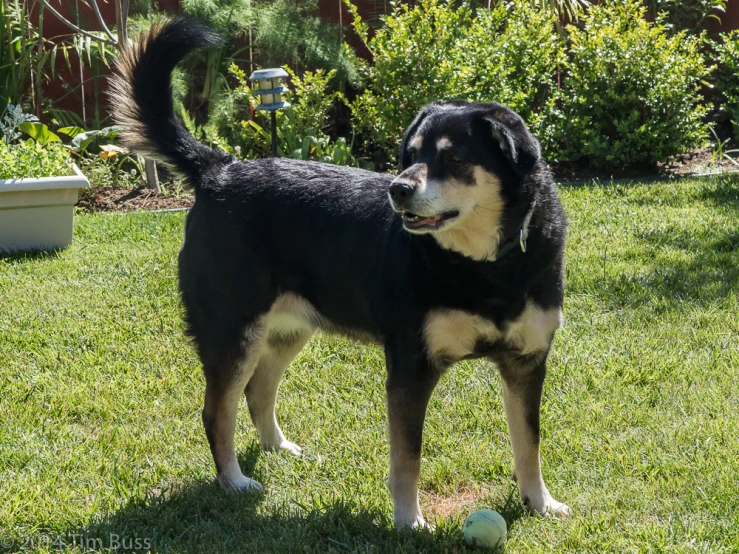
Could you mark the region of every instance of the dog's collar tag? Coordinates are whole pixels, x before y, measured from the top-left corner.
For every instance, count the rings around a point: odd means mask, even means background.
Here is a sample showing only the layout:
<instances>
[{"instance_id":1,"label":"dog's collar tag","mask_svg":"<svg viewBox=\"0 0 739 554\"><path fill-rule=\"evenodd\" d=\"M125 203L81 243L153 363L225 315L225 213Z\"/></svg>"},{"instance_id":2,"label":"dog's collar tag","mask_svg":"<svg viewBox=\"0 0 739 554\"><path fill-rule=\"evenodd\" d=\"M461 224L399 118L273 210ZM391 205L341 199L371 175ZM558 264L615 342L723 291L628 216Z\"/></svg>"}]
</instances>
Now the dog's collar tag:
<instances>
[{"instance_id":1,"label":"dog's collar tag","mask_svg":"<svg viewBox=\"0 0 739 554\"><path fill-rule=\"evenodd\" d=\"M519 234L519 242L522 253L526 253L527 249L528 227L537 203L534 202L525 217Z\"/></svg>"},{"instance_id":2,"label":"dog's collar tag","mask_svg":"<svg viewBox=\"0 0 739 554\"><path fill-rule=\"evenodd\" d=\"M519 230L518 244L523 253L527 253L527 239L529 234L528 229L529 224L532 217L535 206L534 203L526 215ZM516 243L516 237L514 236L496 251L493 261L498 260L515 247Z\"/></svg>"}]
</instances>

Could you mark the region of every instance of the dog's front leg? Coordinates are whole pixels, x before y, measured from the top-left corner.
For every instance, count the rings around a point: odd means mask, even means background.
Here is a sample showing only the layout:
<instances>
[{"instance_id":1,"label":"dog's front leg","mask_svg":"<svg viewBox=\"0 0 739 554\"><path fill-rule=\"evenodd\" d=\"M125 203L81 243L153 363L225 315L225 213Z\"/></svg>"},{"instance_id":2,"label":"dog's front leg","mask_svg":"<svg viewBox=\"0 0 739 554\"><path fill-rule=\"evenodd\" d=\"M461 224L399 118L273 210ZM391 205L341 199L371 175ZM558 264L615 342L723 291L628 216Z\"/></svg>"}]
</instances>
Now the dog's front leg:
<instances>
[{"instance_id":1,"label":"dog's front leg","mask_svg":"<svg viewBox=\"0 0 739 554\"><path fill-rule=\"evenodd\" d=\"M522 360L516 362L498 363L503 380L503 395L505 411L508 423L514 459L515 476L518 481L523 504L530 511L537 514L546 515L568 516L571 510L568 506L554 499L550 494L544 482L541 471L539 441L540 443L540 405L546 369L546 360L542 360L538 363L529 364Z\"/></svg>"},{"instance_id":2,"label":"dog's front leg","mask_svg":"<svg viewBox=\"0 0 739 554\"><path fill-rule=\"evenodd\" d=\"M413 355L388 349L387 354L388 374L387 391L390 449L390 470L389 487L394 505L394 520L397 528L413 527L427 527L419 506L418 489L424 420L429 399L438 379L438 372L419 354Z\"/></svg>"}]
</instances>

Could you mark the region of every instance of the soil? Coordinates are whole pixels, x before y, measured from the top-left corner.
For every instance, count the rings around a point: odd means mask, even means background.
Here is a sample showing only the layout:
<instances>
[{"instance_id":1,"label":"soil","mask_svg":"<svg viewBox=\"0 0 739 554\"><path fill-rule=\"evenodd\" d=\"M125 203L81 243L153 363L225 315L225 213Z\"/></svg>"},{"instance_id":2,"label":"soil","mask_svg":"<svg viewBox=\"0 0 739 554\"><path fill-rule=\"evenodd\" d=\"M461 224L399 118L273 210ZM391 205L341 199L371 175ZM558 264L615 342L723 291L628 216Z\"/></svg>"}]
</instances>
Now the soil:
<instances>
[{"instance_id":1,"label":"soil","mask_svg":"<svg viewBox=\"0 0 739 554\"><path fill-rule=\"evenodd\" d=\"M188 208L192 206L194 198L190 193L184 193L176 195L159 193L147 188L130 189L114 186L89 189L81 192L77 206L87 213L97 211L110 212L152 211L159 210Z\"/></svg>"},{"instance_id":2,"label":"soil","mask_svg":"<svg viewBox=\"0 0 739 554\"><path fill-rule=\"evenodd\" d=\"M652 180L656 178L683 177L687 176L739 171L739 166L725 158L713 159L714 156L711 147L692 151L677 157L669 162L655 165L632 166L609 171L597 170L582 164L565 163L561 164L552 164L551 169L556 181L560 183L588 181L593 180L607 181L616 180Z\"/></svg>"},{"instance_id":3,"label":"soil","mask_svg":"<svg viewBox=\"0 0 739 554\"><path fill-rule=\"evenodd\" d=\"M724 158L716 160L712 160L712 150L708 148L693 151L677 158L673 161L656 166L630 167L609 172L596 170L579 164L553 164L551 168L557 182L563 183L587 181L596 179L602 181L630 179L637 180L651 180L662 177L680 177L710 173L733 172L739 171L739 166ZM146 188L131 189L113 186L109 187L89 189L81 193L77 206L86 212L100 211L105 212L118 212L147 211L188 208L192 206L194 198L190 193L185 192L181 194L158 193Z\"/></svg>"}]
</instances>

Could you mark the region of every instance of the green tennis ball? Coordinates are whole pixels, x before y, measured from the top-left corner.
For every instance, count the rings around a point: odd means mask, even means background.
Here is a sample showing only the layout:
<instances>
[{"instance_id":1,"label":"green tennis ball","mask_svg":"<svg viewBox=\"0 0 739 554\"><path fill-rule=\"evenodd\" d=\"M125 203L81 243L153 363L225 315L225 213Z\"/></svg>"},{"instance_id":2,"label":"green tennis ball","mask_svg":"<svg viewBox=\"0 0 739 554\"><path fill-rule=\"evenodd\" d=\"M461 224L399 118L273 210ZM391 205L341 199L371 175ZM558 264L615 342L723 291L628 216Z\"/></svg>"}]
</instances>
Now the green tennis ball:
<instances>
[{"instance_id":1,"label":"green tennis ball","mask_svg":"<svg viewBox=\"0 0 739 554\"><path fill-rule=\"evenodd\" d=\"M495 511L486 509L477 511L469 515L465 522L463 532L465 540L469 546L495 549L502 548L506 541L507 537L507 526L505 521L501 515Z\"/></svg>"}]
</instances>

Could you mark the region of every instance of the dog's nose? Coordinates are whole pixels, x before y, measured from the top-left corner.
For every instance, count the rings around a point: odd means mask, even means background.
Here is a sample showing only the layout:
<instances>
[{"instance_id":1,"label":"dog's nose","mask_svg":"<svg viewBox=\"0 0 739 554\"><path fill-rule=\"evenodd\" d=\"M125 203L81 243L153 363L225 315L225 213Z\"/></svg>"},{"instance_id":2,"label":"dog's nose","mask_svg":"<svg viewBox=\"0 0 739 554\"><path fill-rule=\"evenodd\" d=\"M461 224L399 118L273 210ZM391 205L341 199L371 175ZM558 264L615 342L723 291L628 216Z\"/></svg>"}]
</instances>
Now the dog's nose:
<instances>
[{"instance_id":1,"label":"dog's nose","mask_svg":"<svg viewBox=\"0 0 739 554\"><path fill-rule=\"evenodd\" d=\"M415 189L411 185L406 182L401 182L395 181L390 185L389 190L389 194L393 201L397 202L401 202L409 199L413 194Z\"/></svg>"}]
</instances>

